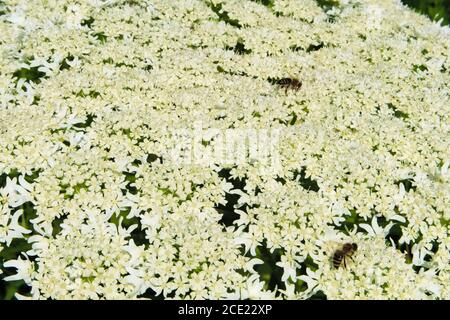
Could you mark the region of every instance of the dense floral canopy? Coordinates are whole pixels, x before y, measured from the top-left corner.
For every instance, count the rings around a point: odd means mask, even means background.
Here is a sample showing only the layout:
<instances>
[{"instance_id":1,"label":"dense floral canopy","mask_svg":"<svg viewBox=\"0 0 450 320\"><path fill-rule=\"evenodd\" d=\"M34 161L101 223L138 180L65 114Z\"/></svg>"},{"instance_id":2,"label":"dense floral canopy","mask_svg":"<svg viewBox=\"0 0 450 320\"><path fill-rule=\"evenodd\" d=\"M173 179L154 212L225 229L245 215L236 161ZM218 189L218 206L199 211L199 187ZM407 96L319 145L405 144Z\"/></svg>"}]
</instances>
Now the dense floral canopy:
<instances>
[{"instance_id":1,"label":"dense floral canopy","mask_svg":"<svg viewBox=\"0 0 450 320\"><path fill-rule=\"evenodd\" d=\"M27 289L16 297L65 299L162 297L179 299L260 298L304 299L323 295L329 299L449 299L450 131L450 31L393 0L351 0L329 1L297 0L66 0L0 0L0 249L21 248L15 257L0 260L0 282L23 279ZM229 162L230 149L215 158L210 150L222 143L217 134L198 136L199 131L230 132L242 138L241 145L256 143L247 132L277 133L270 143L270 163L260 158ZM343 267L333 268L332 254L346 242L358 243L358 249ZM280 87L279 80L298 79L301 88ZM196 151L195 158L174 158L182 148Z\"/></svg>"}]
</instances>

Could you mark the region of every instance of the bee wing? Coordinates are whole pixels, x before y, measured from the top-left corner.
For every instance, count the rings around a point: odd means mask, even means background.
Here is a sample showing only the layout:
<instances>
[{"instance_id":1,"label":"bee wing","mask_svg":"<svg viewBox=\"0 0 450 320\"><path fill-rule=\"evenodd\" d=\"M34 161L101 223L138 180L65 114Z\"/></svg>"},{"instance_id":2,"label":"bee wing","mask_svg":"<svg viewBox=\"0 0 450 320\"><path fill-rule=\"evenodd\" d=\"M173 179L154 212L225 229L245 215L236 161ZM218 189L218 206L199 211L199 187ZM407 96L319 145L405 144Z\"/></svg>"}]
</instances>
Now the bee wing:
<instances>
[{"instance_id":1,"label":"bee wing","mask_svg":"<svg viewBox=\"0 0 450 320\"><path fill-rule=\"evenodd\" d=\"M321 241L320 248L321 246L322 250L331 254L332 254L338 250L341 250L343 246L343 242L339 241L329 240L325 240L327 241Z\"/></svg>"}]
</instances>

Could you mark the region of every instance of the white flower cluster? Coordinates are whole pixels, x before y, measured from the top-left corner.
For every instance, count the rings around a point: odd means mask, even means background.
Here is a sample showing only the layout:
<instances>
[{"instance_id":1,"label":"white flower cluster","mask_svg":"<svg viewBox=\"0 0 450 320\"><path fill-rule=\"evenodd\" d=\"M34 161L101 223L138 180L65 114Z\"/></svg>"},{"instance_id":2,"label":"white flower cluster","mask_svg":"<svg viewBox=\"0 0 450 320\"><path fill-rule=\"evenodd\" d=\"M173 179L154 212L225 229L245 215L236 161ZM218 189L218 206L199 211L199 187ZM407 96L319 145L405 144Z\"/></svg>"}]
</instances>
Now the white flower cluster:
<instances>
[{"instance_id":1,"label":"white flower cluster","mask_svg":"<svg viewBox=\"0 0 450 320\"><path fill-rule=\"evenodd\" d=\"M324 297L331 299L450 299L449 235L450 205L450 98L450 30L403 6L398 0L70 0L1 0L0 5L0 251L0 285L16 279L25 282L16 298L88 299L155 298L180 299L300 299ZM194 122L201 122L206 130L280 130L277 146L279 167L276 171L267 170L258 159L236 165L187 163L176 167L168 159L179 144L173 129L191 129ZM346 243L355 243L359 247L336 268L332 255ZM296 90L278 85L282 79L299 80ZM210 142L199 140L195 146L207 153Z\"/></svg>"}]
</instances>

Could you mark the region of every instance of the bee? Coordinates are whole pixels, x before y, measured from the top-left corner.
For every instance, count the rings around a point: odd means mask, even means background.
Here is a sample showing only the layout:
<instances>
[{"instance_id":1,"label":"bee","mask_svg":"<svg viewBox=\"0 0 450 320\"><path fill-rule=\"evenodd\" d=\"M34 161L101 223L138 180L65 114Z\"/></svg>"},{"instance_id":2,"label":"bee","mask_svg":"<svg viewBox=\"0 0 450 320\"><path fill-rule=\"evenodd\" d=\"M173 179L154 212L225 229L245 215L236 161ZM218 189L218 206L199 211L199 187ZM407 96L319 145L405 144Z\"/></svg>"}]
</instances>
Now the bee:
<instances>
[{"instance_id":1,"label":"bee","mask_svg":"<svg viewBox=\"0 0 450 320\"><path fill-rule=\"evenodd\" d=\"M347 257L353 260L352 256L357 249L358 247L356 243L345 243L342 248L337 250L333 253L333 257L332 259L333 265L335 268L339 268L343 261L345 269L346 267L346 257Z\"/></svg>"},{"instance_id":2,"label":"bee","mask_svg":"<svg viewBox=\"0 0 450 320\"><path fill-rule=\"evenodd\" d=\"M283 78L279 80L278 79L277 83L281 88L285 88L285 94L290 89L297 91L301 89L302 85L302 82L299 80L295 78Z\"/></svg>"}]
</instances>

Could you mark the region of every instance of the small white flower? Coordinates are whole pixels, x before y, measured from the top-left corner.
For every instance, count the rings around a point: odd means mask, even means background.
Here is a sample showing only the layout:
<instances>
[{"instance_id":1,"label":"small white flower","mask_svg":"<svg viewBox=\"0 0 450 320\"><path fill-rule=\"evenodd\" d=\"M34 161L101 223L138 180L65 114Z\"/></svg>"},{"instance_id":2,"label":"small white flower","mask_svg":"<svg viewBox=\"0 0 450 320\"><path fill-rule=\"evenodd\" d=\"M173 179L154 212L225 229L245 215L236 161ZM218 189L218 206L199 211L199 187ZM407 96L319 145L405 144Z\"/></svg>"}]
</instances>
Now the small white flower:
<instances>
[{"instance_id":1,"label":"small white flower","mask_svg":"<svg viewBox=\"0 0 450 320\"><path fill-rule=\"evenodd\" d=\"M276 263L276 265L282 268L283 268L283 275L281 281L285 282L289 279L290 279L294 282L296 281L297 277L296 272L298 265L299 264L292 260L289 260L284 254L281 258L281 261Z\"/></svg>"},{"instance_id":2,"label":"small white flower","mask_svg":"<svg viewBox=\"0 0 450 320\"><path fill-rule=\"evenodd\" d=\"M4 278L4 281L24 280L26 284L30 285L31 284L31 280L33 268L32 263L27 259L22 259L19 255L18 259L14 260L9 260L4 263L4 267L9 268L15 268L18 272L14 275L8 276Z\"/></svg>"},{"instance_id":3,"label":"small white flower","mask_svg":"<svg viewBox=\"0 0 450 320\"><path fill-rule=\"evenodd\" d=\"M241 299L259 300L260 299L264 300L267 299L273 299L273 293L269 291L266 291L262 288L264 288L265 283L263 282L259 279L259 275L253 275L249 277L247 281L247 285L246 289L242 289L241 292Z\"/></svg>"},{"instance_id":4,"label":"small white flower","mask_svg":"<svg viewBox=\"0 0 450 320\"><path fill-rule=\"evenodd\" d=\"M306 275L301 275L297 278L307 283L307 292L313 292L316 287L318 284L318 280L320 275L318 271L315 271L315 272L308 268L306 270Z\"/></svg>"},{"instance_id":5,"label":"small white flower","mask_svg":"<svg viewBox=\"0 0 450 320\"><path fill-rule=\"evenodd\" d=\"M388 224L383 228L381 228L378 224L378 219L375 215L372 219L371 225L365 224L360 224L359 226L365 230L366 230L369 235L373 237L381 236L382 237L386 237L389 233L390 229L395 225L391 222Z\"/></svg>"}]
</instances>

